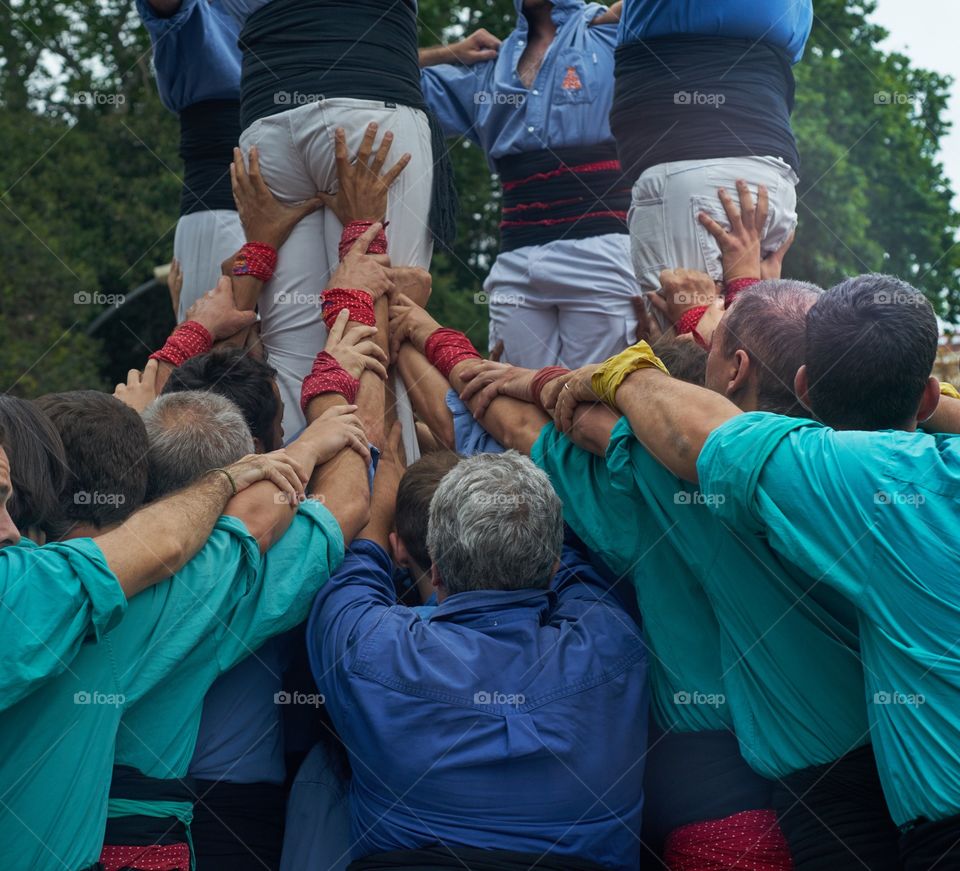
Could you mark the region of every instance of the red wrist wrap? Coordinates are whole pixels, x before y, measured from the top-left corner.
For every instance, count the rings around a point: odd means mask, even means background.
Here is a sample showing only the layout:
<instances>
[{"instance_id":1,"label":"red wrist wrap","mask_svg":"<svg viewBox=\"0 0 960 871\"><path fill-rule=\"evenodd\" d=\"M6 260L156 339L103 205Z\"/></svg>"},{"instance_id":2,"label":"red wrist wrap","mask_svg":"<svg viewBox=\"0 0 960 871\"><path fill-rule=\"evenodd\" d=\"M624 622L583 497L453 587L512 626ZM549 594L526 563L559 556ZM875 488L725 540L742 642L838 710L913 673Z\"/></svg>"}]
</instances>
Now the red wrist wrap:
<instances>
[{"instance_id":1,"label":"red wrist wrap","mask_svg":"<svg viewBox=\"0 0 960 871\"><path fill-rule=\"evenodd\" d=\"M265 283L271 279L275 271L277 260L277 250L271 246L264 243L254 242L246 242L236 256L232 272L236 276L250 275Z\"/></svg>"},{"instance_id":2,"label":"red wrist wrap","mask_svg":"<svg viewBox=\"0 0 960 871\"><path fill-rule=\"evenodd\" d=\"M468 338L461 332L448 328L440 328L433 332L426 341L425 350L426 359L448 379L452 370L458 363L468 359L482 359Z\"/></svg>"},{"instance_id":3,"label":"red wrist wrap","mask_svg":"<svg viewBox=\"0 0 960 871\"><path fill-rule=\"evenodd\" d=\"M704 305L688 309L675 324L675 332L677 336L695 332L697 326L708 308L708 306Z\"/></svg>"},{"instance_id":4,"label":"red wrist wrap","mask_svg":"<svg viewBox=\"0 0 960 871\"><path fill-rule=\"evenodd\" d=\"M745 289L759 282L760 279L749 277L732 280L725 283L724 288L725 308L729 308L737 295Z\"/></svg>"},{"instance_id":5,"label":"red wrist wrap","mask_svg":"<svg viewBox=\"0 0 960 871\"><path fill-rule=\"evenodd\" d=\"M366 221L351 221L343 229L339 246L339 257L341 261L351 249L359 237L371 227L374 222ZM367 248L367 254L387 254L387 241L385 233L386 223Z\"/></svg>"},{"instance_id":6,"label":"red wrist wrap","mask_svg":"<svg viewBox=\"0 0 960 871\"><path fill-rule=\"evenodd\" d=\"M549 415L549 412L544 405L541 398L541 393L546 384L555 379L570 372L572 370L557 366L549 366L540 369L533 378L532 385L532 400L535 405Z\"/></svg>"},{"instance_id":7,"label":"red wrist wrap","mask_svg":"<svg viewBox=\"0 0 960 871\"><path fill-rule=\"evenodd\" d=\"M204 326L194 321L186 321L176 327L172 334L167 339L162 349L151 354L149 359L155 359L179 366L189 359L209 351L213 344L213 336Z\"/></svg>"},{"instance_id":8,"label":"red wrist wrap","mask_svg":"<svg viewBox=\"0 0 960 871\"><path fill-rule=\"evenodd\" d=\"M337 393L343 396L348 404L354 404L360 384L359 380L346 371L333 356L325 352L320 352L316 357L309 375L303 380L301 392L301 408L305 415L308 404L315 397L325 393Z\"/></svg>"},{"instance_id":9,"label":"red wrist wrap","mask_svg":"<svg viewBox=\"0 0 960 871\"><path fill-rule=\"evenodd\" d=\"M322 316L327 328L331 328L341 310L345 308L350 312L349 320L372 326L376 324L373 299L369 293L361 289L329 288L322 293Z\"/></svg>"}]
</instances>

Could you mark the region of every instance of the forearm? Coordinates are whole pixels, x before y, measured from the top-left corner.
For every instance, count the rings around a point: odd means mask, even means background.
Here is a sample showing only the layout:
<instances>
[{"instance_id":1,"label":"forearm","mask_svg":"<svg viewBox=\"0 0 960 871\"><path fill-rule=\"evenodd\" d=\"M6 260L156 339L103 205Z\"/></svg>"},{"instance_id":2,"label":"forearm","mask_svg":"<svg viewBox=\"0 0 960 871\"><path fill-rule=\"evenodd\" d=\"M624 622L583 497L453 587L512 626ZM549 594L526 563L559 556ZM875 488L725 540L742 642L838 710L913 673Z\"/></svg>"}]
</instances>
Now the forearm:
<instances>
[{"instance_id":1,"label":"forearm","mask_svg":"<svg viewBox=\"0 0 960 871\"><path fill-rule=\"evenodd\" d=\"M369 442L379 449L383 449L385 441L385 433L388 429L385 419L386 401L386 384L374 371L366 370L360 376L360 387L357 394L357 414L363 424ZM388 300L383 296L374 305L377 333L375 339L385 353L388 353ZM353 324L349 322L348 328Z\"/></svg>"},{"instance_id":2,"label":"forearm","mask_svg":"<svg viewBox=\"0 0 960 871\"><path fill-rule=\"evenodd\" d=\"M367 466L363 458L354 449L346 448L328 462L315 468L307 487L307 495L319 499L336 519L343 533L345 544L349 544L369 520L370 497ZM324 393L312 399L307 407L306 419L309 424L322 415L327 409L347 403L341 395L333 393Z\"/></svg>"},{"instance_id":3,"label":"forearm","mask_svg":"<svg viewBox=\"0 0 960 871\"><path fill-rule=\"evenodd\" d=\"M252 275L233 275L232 280L232 286L235 304L238 309L244 311L252 311L256 309L264 284L260 279Z\"/></svg>"},{"instance_id":4,"label":"forearm","mask_svg":"<svg viewBox=\"0 0 960 871\"><path fill-rule=\"evenodd\" d=\"M158 364L156 379L156 391L157 395L161 394L166 383L176 368L172 363L161 359Z\"/></svg>"},{"instance_id":5,"label":"forearm","mask_svg":"<svg viewBox=\"0 0 960 871\"><path fill-rule=\"evenodd\" d=\"M718 393L674 379L654 368L644 368L631 373L616 392L616 405L625 414L637 439L665 466L678 476L698 483L697 460L709 434L727 420L741 413L735 405Z\"/></svg>"},{"instance_id":6,"label":"forearm","mask_svg":"<svg viewBox=\"0 0 960 871\"><path fill-rule=\"evenodd\" d=\"M573 442L583 449L598 456L605 456L610 437L613 429L620 418L612 411L604 405L599 404L582 404L575 409L573 427L567 435Z\"/></svg>"},{"instance_id":7,"label":"forearm","mask_svg":"<svg viewBox=\"0 0 960 871\"><path fill-rule=\"evenodd\" d=\"M446 394L450 387L449 383L437 369L430 364L422 353L409 342L404 342L399 349L396 367L405 385L413 407L416 414L445 446L453 451L455 440L452 415L446 404Z\"/></svg>"},{"instance_id":8,"label":"forearm","mask_svg":"<svg viewBox=\"0 0 960 871\"><path fill-rule=\"evenodd\" d=\"M230 481L222 473L206 474L200 481L138 511L119 527L97 538L96 542L128 598L175 573L193 557L206 541L232 493Z\"/></svg>"},{"instance_id":9,"label":"forearm","mask_svg":"<svg viewBox=\"0 0 960 871\"><path fill-rule=\"evenodd\" d=\"M482 425L496 440L506 447L529 455L543 428L549 420L548 416L535 405L510 397L500 396L493 400L483 416ZM462 392L467 382L461 377L461 373L476 361L466 360L454 366L450 374L450 383L458 393ZM478 406L479 396L466 403L472 412Z\"/></svg>"},{"instance_id":10,"label":"forearm","mask_svg":"<svg viewBox=\"0 0 960 871\"><path fill-rule=\"evenodd\" d=\"M960 434L960 400L947 396L942 396L933 415L921 423L921 427L926 433Z\"/></svg>"},{"instance_id":11,"label":"forearm","mask_svg":"<svg viewBox=\"0 0 960 871\"><path fill-rule=\"evenodd\" d=\"M449 64L456 63L456 57L450 46L435 46L433 47L421 48L418 53L419 59L419 64L421 68L443 64Z\"/></svg>"}]
</instances>

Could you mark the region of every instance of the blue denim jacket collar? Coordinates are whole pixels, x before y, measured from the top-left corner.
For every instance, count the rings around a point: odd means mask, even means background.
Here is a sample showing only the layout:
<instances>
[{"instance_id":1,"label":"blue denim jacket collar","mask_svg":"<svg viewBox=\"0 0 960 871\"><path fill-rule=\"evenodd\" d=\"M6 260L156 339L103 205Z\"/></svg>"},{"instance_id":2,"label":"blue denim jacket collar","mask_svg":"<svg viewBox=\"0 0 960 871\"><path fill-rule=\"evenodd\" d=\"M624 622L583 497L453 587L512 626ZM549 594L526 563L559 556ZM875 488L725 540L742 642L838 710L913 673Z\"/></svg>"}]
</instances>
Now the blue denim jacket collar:
<instances>
[{"instance_id":1,"label":"blue denim jacket collar","mask_svg":"<svg viewBox=\"0 0 960 871\"><path fill-rule=\"evenodd\" d=\"M431 621L448 620L464 625L475 623L489 623L492 618L514 622L536 616L541 622L557 605L557 596L552 590L527 588L522 590L508 591L495 590L463 592L449 597L439 606L431 617Z\"/></svg>"}]
</instances>

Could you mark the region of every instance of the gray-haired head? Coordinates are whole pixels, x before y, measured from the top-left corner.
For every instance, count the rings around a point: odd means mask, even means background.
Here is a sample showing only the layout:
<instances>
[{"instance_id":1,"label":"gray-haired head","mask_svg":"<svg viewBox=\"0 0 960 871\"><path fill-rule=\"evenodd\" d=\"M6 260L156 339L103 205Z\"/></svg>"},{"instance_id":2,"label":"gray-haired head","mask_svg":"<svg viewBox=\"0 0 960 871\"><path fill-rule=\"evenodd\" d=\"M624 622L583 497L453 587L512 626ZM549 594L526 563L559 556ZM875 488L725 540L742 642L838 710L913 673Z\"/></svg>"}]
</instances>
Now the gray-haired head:
<instances>
[{"instance_id":1,"label":"gray-haired head","mask_svg":"<svg viewBox=\"0 0 960 871\"><path fill-rule=\"evenodd\" d=\"M142 414L149 440L149 499L158 498L188 485L213 468L226 466L255 451L253 439L243 416L238 407L226 397L207 391L187 391L159 396Z\"/></svg>"},{"instance_id":2,"label":"gray-haired head","mask_svg":"<svg viewBox=\"0 0 960 871\"><path fill-rule=\"evenodd\" d=\"M512 590L547 587L560 557L563 535L561 503L547 476L527 458L513 450L502 454L480 454L461 460L441 481L431 501L427 542L429 553L449 595L477 590Z\"/></svg>"}]
</instances>

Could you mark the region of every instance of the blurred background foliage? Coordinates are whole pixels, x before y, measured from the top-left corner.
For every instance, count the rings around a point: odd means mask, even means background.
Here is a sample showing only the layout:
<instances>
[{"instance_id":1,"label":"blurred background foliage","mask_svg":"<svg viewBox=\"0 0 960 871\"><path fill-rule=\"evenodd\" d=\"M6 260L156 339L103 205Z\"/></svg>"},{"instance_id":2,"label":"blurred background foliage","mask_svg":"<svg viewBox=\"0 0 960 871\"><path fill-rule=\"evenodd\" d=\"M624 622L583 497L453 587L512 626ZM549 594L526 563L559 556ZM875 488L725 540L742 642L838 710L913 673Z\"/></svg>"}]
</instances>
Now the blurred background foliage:
<instances>
[{"instance_id":1,"label":"blurred background foliage","mask_svg":"<svg viewBox=\"0 0 960 871\"><path fill-rule=\"evenodd\" d=\"M159 288L126 307L91 337L86 331L109 294L123 294L151 278L153 268L170 260L178 211L180 180L177 120L161 106L151 74L149 41L130 0L16 1L0 5L0 228L4 252L0 283L0 372L4 389L25 396L94 385L109 387L162 342L174 321L168 295ZM873 3L815 0L816 21L804 60L797 69L797 98L794 117L803 163L799 195L800 227L784 273L829 286L845 275L867 271L895 272L923 289L946 320L960 320L960 249L956 245L959 217L951 204L953 194L938 159L949 80L913 66L906 56L877 49L886 32L868 20ZM497 250L498 191L480 151L465 141L449 141L462 203L456 247L435 257L432 309L440 321L463 329L482 347L486 340L486 308L474 300ZM421 0L421 42L425 45L452 40L481 26L503 37L514 26L514 0L477 0L469 4Z\"/></svg>"}]
</instances>

